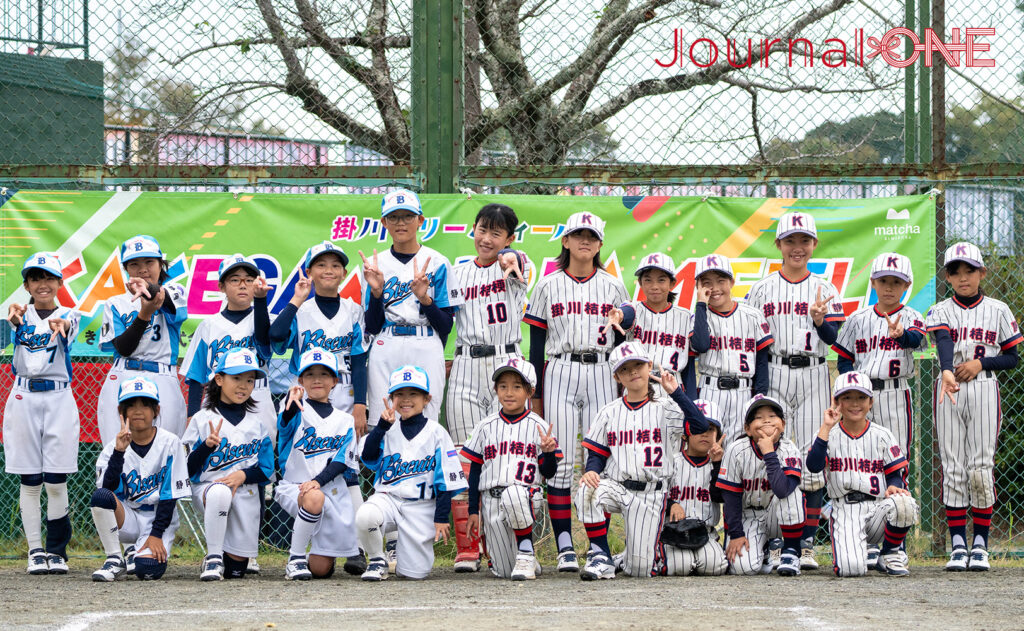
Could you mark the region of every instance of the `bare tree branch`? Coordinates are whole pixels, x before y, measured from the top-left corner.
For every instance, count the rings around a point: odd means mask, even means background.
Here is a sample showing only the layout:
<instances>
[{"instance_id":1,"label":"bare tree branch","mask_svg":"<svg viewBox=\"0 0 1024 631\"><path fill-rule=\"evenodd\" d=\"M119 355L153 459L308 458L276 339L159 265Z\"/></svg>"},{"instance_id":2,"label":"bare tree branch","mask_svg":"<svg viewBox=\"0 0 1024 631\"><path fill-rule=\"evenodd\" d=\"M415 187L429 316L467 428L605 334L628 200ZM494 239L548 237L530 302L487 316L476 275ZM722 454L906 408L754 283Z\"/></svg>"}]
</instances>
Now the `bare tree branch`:
<instances>
[{"instance_id":1,"label":"bare tree branch","mask_svg":"<svg viewBox=\"0 0 1024 631\"><path fill-rule=\"evenodd\" d=\"M167 60L171 66L176 66L190 58L205 52L227 48L246 48L264 45L275 45L274 39L270 37L253 37L251 38L240 38L225 42L218 42L191 50L174 59ZM371 41L362 35L330 38L338 46L349 46L368 49L371 47ZM396 35L384 37L383 47L387 49L406 49L411 48L411 37L407 35ZM292 38L289 44L293 49L298 50L309 48L320 48L319 44L308 38Z\"/></svg>"}]
</instances>

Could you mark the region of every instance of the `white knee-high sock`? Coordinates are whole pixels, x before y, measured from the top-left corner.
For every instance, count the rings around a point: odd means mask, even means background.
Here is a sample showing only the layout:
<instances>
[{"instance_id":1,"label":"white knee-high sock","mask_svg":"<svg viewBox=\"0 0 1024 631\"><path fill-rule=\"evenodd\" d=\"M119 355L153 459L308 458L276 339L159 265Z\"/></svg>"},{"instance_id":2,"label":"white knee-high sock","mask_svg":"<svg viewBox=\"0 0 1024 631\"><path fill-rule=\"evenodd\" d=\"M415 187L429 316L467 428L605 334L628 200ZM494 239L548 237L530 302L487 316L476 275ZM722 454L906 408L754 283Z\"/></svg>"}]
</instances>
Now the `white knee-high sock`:
<instances>
[{"instance_id":1,"label":"white knee-high sock","mask_svg":"<svg viewBox=\"0 0 1024 631\"><path fill-rule=\"evenodd\" d=\"M369 559L384 558L382 534L382 527L384 520L384 516L381 510L374 504L364 504L356 515L356 530L360 548L364 551Z\"/></svg>"},{"instance_id":2,"label":"white knee-high sock","mask_svg":"<svg viewBox=\"0 0 1024 631\"><path fill-rule=\"evenodd\" d=\"M44 483L47 497L47 519L52 521L67 516L69 504L67 483Z\"/></svg>"},{"instance_id":3,"label":"white knee-high sock","mask_svg":"<svg viewBox=\"0 0 1024 631\"><path fill-rule=\"evenodd\" d=\"M91 510L93 518L101 544L107 556L121 556L121 549L118 536L118 529L115 512L114 510L93 506Z\"/></svg>"},{"instance_id":4,"label":"white knee-high sock","mask_svg":"<svg viewBox=\"0 0 1024 631\"><path fill-rule=\"evenodd\" d=\"M232 499L231 489L223 484L213 484L207 488L205 496L204 523L207 545L207 555L222 555L227 519Z\"/></svg>"},{"instance_id":5,"label":"white knee-high sock","mask_svg":"<svg viewBox=\"0 0 1024 631\"><path fill-rule=\"evenodd\" d=\"M293 556L305 556L313 535L322 516L322 512L317 514L313 514L300 507L294 522L293 532L291 540L290 554Z\"/></svg>"},{"instance_id":6,"label":"white knee-high sock","mask_svg":"<svg viewBox=\"0 0 1024 631\"><path fill-rule=\"evenodd\" d=\"M41 527L41 485L29 486L22 484L20 488L20 511L29 550L43 549Z\"/></svg>"}]
</instances>

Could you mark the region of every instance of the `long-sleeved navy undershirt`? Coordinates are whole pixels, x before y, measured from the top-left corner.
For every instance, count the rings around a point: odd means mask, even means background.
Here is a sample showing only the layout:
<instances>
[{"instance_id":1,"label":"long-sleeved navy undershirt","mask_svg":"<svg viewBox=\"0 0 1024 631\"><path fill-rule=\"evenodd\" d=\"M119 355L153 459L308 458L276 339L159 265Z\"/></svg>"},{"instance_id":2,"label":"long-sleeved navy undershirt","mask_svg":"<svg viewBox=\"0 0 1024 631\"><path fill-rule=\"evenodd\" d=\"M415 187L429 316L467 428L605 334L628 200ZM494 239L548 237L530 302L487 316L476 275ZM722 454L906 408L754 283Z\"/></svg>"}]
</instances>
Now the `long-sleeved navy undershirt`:
<instances>
[{"instance_id":1,"label":"long-sleeved navy undershirt","mask_svg":"<svg viewBox=\"0 0 1024 631\"><path fill-rule=\"evenodd\" d=\"M114 449L108 462L101 485L105 489L116 492L120 485L123 471L125 452ZM159 500L155 509L155 513L150 532L151 537L162 538L164 532L171 522L176 503L174 499ZM152 442L142 445L132 442L129 447L143 459L152 447Z\"/></svg>"},{"instance_id":2,"label":"long-sleeved navy undershirt","mask_svg":"<svg viewBox=\"0 0 1024 631\"><path fill-rule=\"evenodd\" d=\"M455 310L449 307L441 308L432 300L430 305L425 306L420 304L419 311L427 320L433 330L440 338L443 346L447 343L447 339L453 327ZM377 297L371 293L368 302L368 307L365 313L366 331L372 335L377 335L383 330L385 322L385 313L383 301L383 296ZM415 257L415 254L407 254L396 252L392 245L391 254L402 263L406 264Z\"/></svg>"},{"instance_id":3,"label":"long-sleeved navy undershirt","mask_svg":"<svg viewBox=\"0 0 1024 631\"><path fill-rule=\"evenodd\" d=\"M189 454L187 464L189 476L194 476L202 471L208 459L216 447L209 447L204 441ZM247 413L245 404L234 404L221 401L215 407L217 413L222 416L224 420L234 425L238 425ZM261 484L269 481L265 473L258 463L242 470L245 475L244 484Z\"/></svg>"}]
</instances>

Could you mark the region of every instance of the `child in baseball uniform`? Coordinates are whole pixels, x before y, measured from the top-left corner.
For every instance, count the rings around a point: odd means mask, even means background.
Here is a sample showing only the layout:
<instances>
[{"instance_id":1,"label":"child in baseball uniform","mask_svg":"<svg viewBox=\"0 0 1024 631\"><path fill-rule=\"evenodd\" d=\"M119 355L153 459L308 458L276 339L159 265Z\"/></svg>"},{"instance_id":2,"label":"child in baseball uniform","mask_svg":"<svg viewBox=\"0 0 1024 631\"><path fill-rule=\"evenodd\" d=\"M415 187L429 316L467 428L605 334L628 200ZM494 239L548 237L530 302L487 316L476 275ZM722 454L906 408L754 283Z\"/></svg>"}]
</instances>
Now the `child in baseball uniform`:
<instances>
[{"instance_id":1,"label":"child in baseball uniform","mask_svg":"<svg viewBox=\"0 0 1024 631\"><path fill-rule=\"evenodd\" d=\"M803 455L809 450L824 411L830 404L830 378L826 359L829 348L835 341L845 315L836 289L826 278L809 273L808 264L818 243L814 218L805 213L791 211L778 219L775 244L782 254L782 267L758 282L751 288L747 297L748 304L761 311L769 326L774 342L770 348L769 377L769 395L785 406L787 435ZM824 476L804 472L801 488L806 502L806 515L800 563L801 569L817 569L818 565L814 557L814 539L819 523L824 491Z\"/></svg>"},{"instance_id":2,"label":"child in baseball uniform","mask_svg":"<svg viewBox=\"0 0 1024 631\"><path fill-rule=\"evenodd\" d=\"M19 509L29 549L27 570L29 574L64 574L68 572L66 548L72 533L68 510L67 474L77 472L80 426L78 409L71 390L72 374L70 347L78 332L80 314L57 303L57 295L63 283L62 264L54 253L37 252L24 261L22 269L23 286L30 296L29 304L10 304L8 319L13 332L8 342L14 345L11 367L15 378L6 403L3 418L3 441L6 473L19 475L21 479ZM45 549L42 542L41 492L44 485L47 493L47 533Z\"/></svg>"},{"instance_id":3,"label":"child in baseball uniform","mask_svg":"<svg viewBox=\"0 0 1024 631\"><path fill-rule=\"evenodd\" d=\"M366 321L366 332L375 337L368 356L368 422L373 425L381 415L392 373L413 358L428 374L432 392L425 413L428 419L438 420L444 393L445 375L444 347L463 299L448 260L444 255L418 242L416 233L425 221L419 198L411 191L399 189L386 194L382 200L381 223L391 236L392 248L368 258L360 252L363 262L363 305Z\"/></svg>"},{"instance_id":4,"label":"child in baseball uniform","mask_svg":"<svg viewBox=\"0 0 1024 631\"><path fill-rule=\"evenodd\" d=\"M708 431L688 436L683 449L674 456L672 480L668 492L668 522L694 518L703 521L709 532L708 542L696 550L663 545L664 573L670 576L685 576L690 575L719 576L726 572L728 565L722 545L718 539L717 530L722 499L721 491L716 484L724 452L721 443L724 439L720 408L713 402L700 399L694 401L694 406L704 414L709 424Z\"/></svg>"},{"instance_id":5,"label":"child in baseball uniform","mask_svg":"<svg viewBox=\"0 0 1024 631\"><path fill-rule=\"evenodd\" d=\"M989 569L988 536L996 495L993 476L997 441L1001 422L1001 403L997 372L1017 367L1018 361L1017 346L1022 340L1016 319L1006 304L983 294L980 285L987 273L980 249L973 244L962 242L950 246L944 254L944 271L955 296L933 305L926 316L926 326L935 341L942 373L935 385L935 422L942 466L942 496L952 543L951 557L945 568L950 571L985 571ZM973 541L968 555L966 528L968 506L973 520Z\"/></svg>"},{"instance_id":6,"label":"child in baseball uniform","mask_svg":"<svg viewBox=\"0 0 1024 631\"><path fill-rule=\"evenodd\" d=\"M354 511L345 478L346 473L359 471L353 448L356 441L352 415L334 408L329 398L338 380L338 363L335 355L325 349L311 348L302 354L299 363L298 385L292 386L279 419L278 440L282 478L275 491L276 501L295 519L285 577L289 580L308 580L313 577L326 578L334 574L335 558L357 556L358 550L355 534Z\"/></svg>"},{"instance_id":7,"label":"child in baseball uniform","mask_svg":"<svg viewBox=\"0 0 1024 631\"><path fill-rule=\"evenodd\" d=\"M388 575L388 563L383 551L383 534L398 531L396 574L404 578L423 579L429 575L434 561L433 543L443 540L447 542L450 528L449 519L451 497L467 489L464 472L451 439L441 425L423 414L431 398L428 373L423 368L406 364L392 374L381 418L366 439L361 460L374 474L374 492L356 513L356 529L361 548L367 552L369 564L361 579L368 581L384 581Z\"/></svg>"},{"instance_id":8,"label":"child in baseball uniform","mask_svg":"<svg viewBox=\"0 0 1024 631\"><path fill-rule=\"evenodd\" d=\"M768 393L770 348L774 341L770 328L761 310L733 299L734 277L729 259L721 255L711 253L697 261L695 272L697 291L691 346L697 357L699 373L698 388L701 399L714 402L722 412L723 429L727 444L743 435L742 411L752 395Z\"/></svg>"},{"instance_id":9,"label":"child in baseball uniform","mask_svg":"<svg viewBox=\"0 0 1024 631\"><path fill-rule=\"evenodd\" d=\"M168 280L167 264L158 242L150 235L138 235L124 242L120 248L120 261L129 278L125 293L111 298L106 302L100 334L100 350L114 354L114 362L101 388L97 404L97 423L102 443L107 444L119 433L121 424L116 411L120 382L138 376L148 376L160 387L161 413L155 424L181 437L186 425L186 407L178 379L177 361L180 348L180 328L187 318L187 297L184 287Z\"/></svg>"},{"instance_id":10,"label":"child in baseball uniform","mask_svg":"<svg viewBox=\"0 0 1024 631\"><path fill-rule=\"evenodd\" d=\"M680 437L705 433L708 429L707 419L686 395L671 372L662 372L660 383L670 398L655 398L651 382L651 362L638 342L625 342L612 351L614 379L624 388L624 396L602 407L582 442L589 456L576 497L577 512L586 529L590 544L587 563L579 575L584 581L615 578L615 566L612 560L607 537L609 513L622 513L625 526L625 553L622 570L634 577L651 577L660 571L662 549L659 540L666 512L667 488L671 481L673 456L679 449Z\"/></svg>"},{"instance_id":11,"label":"child in baseball uniform","mask_svg":"<svg viewBox=\"0 0 1024 631\"><path fill-rule=\"evenodd\" d=\"M249 348L259 357L261 368L265 369L272 354L269 334L270 324L267 300L269 287L254 260L236 253L221 262L218 271L218 287L225 297L226 305L222 311L201 321L191 339L181 366L185 370L188 389L187 411L190 419L202 406L205 387L224 352L232 348ZM251 395L257 402L257 412L266 427L272 440L276 434L277 414L272 400L268 380L260 379Z\"/></svg>"},{"instance_id":12,"label":"child in baseball uniform","mask_svg":"<svg viewBox=\"0 0 1024 631\"><path fill-rule=\"evenodd\" d=\"M188 449L188 471L192 484L193 505L203 512L207 554L203 562L200 577L203 582L245 577L249 557L257 557L262 505L258 486L267 483L274 472L274 450L265 427L256 412L256 403L251 396L257 380L267 377L255 353L248 349L236 348L223 353L212 380L208 382L204 407L192 417L182 440Z\"/></svg>"},{"instance_id":13,"label":"child in baseball uniform","mask_svg":"<svg viewBox=\"0 0 1024 631\"><path fill-rule=\"evenodd\" d=\"M534 395L532 408L554 426L554 434L565 454L556 474L548 483L548 505L558 548L558 571L579 572L579 566L571 537L571 513L573 472L578 450L577 435L587 435L593 418L601 408L617 397L608 353L624 336L606 323L612 311L629 299L623 283L603 268L600 257L605 222L591 212L581 212L571 215L565 222L557 270L541 279L534 289L524 321L531 326L530 360L539 376L543 374L542 385Z\"/></svg>"},{"instance_id":14,"label":"child in baseball uniform","mask_svg":"<svg viewBox=\"0 0 1024 631\"><path fill-rule=\"evenodd\" d=\"M800 539L805 518L803 495L799 487L802 473L802 459L800 451L784 434L786 422L782 404L773 398L758 394L748 402L744 415L745 436L727 444L716 484L722 492L725 529L728 535L726 554L731 573L746 575L771 572L773 568L767 550L771 538L782 537L784 543L777 572L781 576L795 576L800 574Z\"/></svg>"},{"instance_id":15,"label":"child in baseball uniform","mask_svg":"<svg viewBox=\"0 0 1024 631\"><path fill-rule=\"evenodd\" d=\"M457 338L446 394L446 425L456 447L461 447L475 426L498 410L491 375L510 358L522 358L519 346L522 340L521 323L526 304L527 281L532 271L532 265L525 254L509 249L514 241L519 220L511 208L502 204L486 204L478 213L473 225L473 239L477 255L454 266L453 271L464 304L455 314ZM479 539L471 535L468 526L470 510L467 498L460 496L451 501L457 550L454 566L456 572L478 571L480 563ZM469 461L463 462L468 475Z\"/></svg>"},{"instance_id":16,"label":"child in baseball uniform","mask_svg":"<svg viewBox=\"0 0 1024 631\"><path fill-rule=\"evenodd\" d=\"M535 554L532 535L535 519L533 501L541 495L540 479L552 477L563 455L548 424L527 408L536 385L536 376L532 365L520 357L510 357L492 373L492 381L501 409L483 420L473 430L460 454L471 462L469 473L469 531L478 538L482 529L494 575L518 581L535 579L540 570Z\"/></svg>"},{"instance_id":17,"label":"child in baseball uniform","mask_svg":"<svg viewBox=\"0 0 1024 631\"><path fill-rule=\"evenodd\" d=\"M121 383L118 398L118 413L122 420L121 431L103 449L96 463L98 488L93 492L90 504L92 516L102 546L107 557L102 566L91 575L94 582L111 582L127 572L126 562L121 553L121 544L131 544L135 550L133 574L141 580L158 580L165 573L176 531L179 524L176 506L178 500L190 495L185 449L178 436L153 424L159 413L159 387L150 377L135 377Z\"/></svg>"},{"instance_id":18,"label":"child in baseball uniform","mask_svg":"<svg viewBox=\"0 0 1024 631\"><path fill-rule=\"evenodd\" d=\"M868 572L867 549L870 544L882 546L876 569L892 576L904 576L910 573L899 550L910 528L917 523L917 506L904 484L902 472L907 466L906 456L890 430L868 419L872 409L873 390L870 378L862 372L850 371L838 376L834 385L834 406L825 411L822 424L807 458L807 470L824 473L831 504L829 523L835 575L841 577L862 576Z\"/></svg>"}]
</instances>

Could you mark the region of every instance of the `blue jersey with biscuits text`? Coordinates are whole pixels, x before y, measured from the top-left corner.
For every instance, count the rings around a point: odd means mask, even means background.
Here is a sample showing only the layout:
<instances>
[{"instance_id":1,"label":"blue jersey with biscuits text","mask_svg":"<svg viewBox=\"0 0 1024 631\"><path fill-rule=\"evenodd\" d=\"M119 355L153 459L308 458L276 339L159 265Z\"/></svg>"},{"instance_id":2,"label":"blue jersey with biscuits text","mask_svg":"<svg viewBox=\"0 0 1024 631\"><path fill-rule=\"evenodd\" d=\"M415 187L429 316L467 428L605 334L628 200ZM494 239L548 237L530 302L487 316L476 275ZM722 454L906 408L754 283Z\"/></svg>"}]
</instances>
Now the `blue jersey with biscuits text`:
<instances>
[{"instance_id":1,"label":"blue jersey with biscuits text","mask_svg":"<svg viewBox=\"0 0 1024 631\"><path fill-rule=\"evenodd\" d=\"M137 509L144 505L153 506L163 500L177 499L191 496L187 470L187 459L184 447L176 435L160 428L156 428L156 433L145 456L140 456L131 445L124 451L124 465L115 494L127 508ZM116 441L110 441L97 459L97 485L101 484L114 449Z\"/></svg>"},{"instance_id":2,"label":"blue jersey with biscuits text","mask_svg":"<svg viewBox=\"0 0 1024 631\"><path fill-rule=\"evenodd\" d=\"M377 461L363 462L374 474L374 484L375 492L385 493L410 500L433 499L439 491L461 491L467 489L468 485L458 454L447 431L437 422L428 421L421 431L411 439L406 439L397 420L383 437L381 456Z\"/></svg>"},{"instance_id":3,"label":"blue jersey with biscuits text","mask_svg":"<svg viewBox=\"0 0 1024 631\"><path fill-rule=\"evenodd\" d=\"M364 311L350 299L341 298L338 311L333 318L328 318L320 309L315 300L311 298L303 303L297 310L292 323L288 341L275 350L283 354L289 348L293 351L289 367L291 374L299 375L299 361L302 353L312 348L322 348L335 354L338 361L339 379L344 383L350 382L350 356L365 354L364 335Z\"/></svg>"},{"instance_id":4,"label":"blue jersey with biscuits text","mask_svg":"<svg viewBox=\"0 0 1024 631\"><path fill-rule=\"evenodd\" d=\"M270 347L257 344L255 337L255 315L251 312L236 324L222 314L218 313L203 320L197 327L191 339L181 367L186 373L187 378L200 383L208 383L222 355L233 348L243 348L252 350L257 356L261 367L265 367L272 354Z\"/></svg>"},{"instance_id":5,"label":"blue jersey with biscuits text","mask_svg":"<svg viewBox=\"0 0 1024 631\"><path fill-rule=\"evenodd\" d=\"M12 329L11 340L14 346L12 365L12 370L16 376L28 379L45 379L62 382L70 382L72 378L72 369L70 357L70 347L78 333L80 313L67 308L58 306L46 319L40 317L34 306L29 304L22 319L22 324ZM62 319L67 321L69 327L67 336L58 336L54 339L48 320Z\"/></svg>"},{"instance_id":6,"label":"blue jersey with biscuits text","mask_svg":"<svg viewBox=\"0 0 1024 631\"><path fill-rule=\"evenodd\" d=\"M180 343L180 328L187 318L187 298L184 288L177 284L168 282L162 286L174 305L174 314L161 307L154 313L138 345L130 357L134 359L172 364L177 362ZM115 358L119 356L112 343L113 339L124 333L138 315L142 301L126 293L111 298L106 302L100 334L100 350L114 353Z\"/></svg>"},{"instance_id":7,"label":"blue jersey with biscuits text","mask_svg":"<svg viewBox=\"0 0 1024 631\"><path fill-rule=\"evenodd\" d=\"M356 442L353 416L332 406L330 414L326 418L322 417L307 400L303 410L294 415L289 423L282 425L279 415L278 436L278 450L281 460L282 480L299 484L317 477L330 462L341 462L353 471L358 471L358 463L353 449Z\"/></svg>"},{"instance_id":8,"label":"blue jersey with biscuits text","mask_svg":"<svg viewBox=\"0 0 1024 631\"><path fill-rule=\"evenodd\" d=\"M444 255L426 246L420 246L415 256L406 263L402 263L390 250L377 254L378 266L384 277L384 282L382 298L385 314L385 327L394 326L429 326L428 320L420 310L420 304L412 291L412 283L414 276L414 268L419 269L425 266L430 285L428 293L439 308L453 308L457 311L464 301L450 263ZM363 309L368 309L371 292L364 282L363 291Z\"/></svg>"},{"instance_id":9,"label":"blue jersey with biscuits text","mask_svg":"<svg viewBox=\"0 0 1024 631\"><path fill-rule=\"evenodd\" d=\"M198 448L210 433L210 424L215 429L220 425L219 432L221 439L198 473L190 478L194 484L213 481L232 472L258 465L270 480L274 473L274 455L273 446L262 421L254 412L246 413L237 426L226 420L215 410L211 410L204 407L193 416L188 425L181 440L190 452Z\"/></svg>"}]
</instances>

